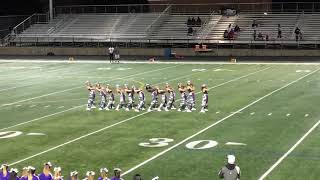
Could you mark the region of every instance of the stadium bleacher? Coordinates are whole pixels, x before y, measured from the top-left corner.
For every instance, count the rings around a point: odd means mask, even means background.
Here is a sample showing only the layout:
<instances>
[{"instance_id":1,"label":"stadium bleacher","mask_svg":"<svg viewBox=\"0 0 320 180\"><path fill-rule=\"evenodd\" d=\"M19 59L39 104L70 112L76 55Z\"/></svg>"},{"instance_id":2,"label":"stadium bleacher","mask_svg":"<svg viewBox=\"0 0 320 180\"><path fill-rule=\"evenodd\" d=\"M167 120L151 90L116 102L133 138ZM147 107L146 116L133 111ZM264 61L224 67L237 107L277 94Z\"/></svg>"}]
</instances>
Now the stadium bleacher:
<instances>
[{"instance_id":1,"label":"stadium bleacher","mask_svg":"<svg viewBox=\"0 0 320 180\"><path fill-rule=\"evenodd\" d=\"M253 34L255 30L257 35L261 32L265 40L266 34L270 43L284 43L295 44L295 35L294 31L296 27L300 28L303 34L303 43L308 43L313 44L320 38L320 34L317 30L320 20L320 14L316 13L292 12L268 12L241 12L234 16L225 16L215 11L210 12L186 13L182 13L172 12L169 5L166 9L159 12L147 13L105 13L57 14L52 20L47 23L34 23L28 28L21 32L17 33L11 41L16 43L49 42L129 42L169 43L204 43L213 43L228 44L233 43L244 44L253 43L258 44L262 41L254 41ZM192 28L195 32L193 36L187 36L188 25L186 24L188 17L202 18L202 26ZM242 29L231 41L223 38L224 31L228 29L229 23L233 28L236 24ZM281 39L277 38L278 28L279 23L281 25L282 35ZM255 28L251 26L255 19L259 26Z\"/></svg>"}]
</instances>

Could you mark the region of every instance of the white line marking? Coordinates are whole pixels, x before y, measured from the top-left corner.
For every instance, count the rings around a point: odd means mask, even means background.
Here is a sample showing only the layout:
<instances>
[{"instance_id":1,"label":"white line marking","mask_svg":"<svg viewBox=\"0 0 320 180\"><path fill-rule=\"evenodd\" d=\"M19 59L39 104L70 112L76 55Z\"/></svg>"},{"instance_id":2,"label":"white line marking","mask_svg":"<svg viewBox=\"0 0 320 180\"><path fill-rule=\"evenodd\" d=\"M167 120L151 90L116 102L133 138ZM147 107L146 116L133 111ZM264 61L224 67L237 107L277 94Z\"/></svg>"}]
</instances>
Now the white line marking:
<instances>
[{"instance_id":1,"label":"white line marking","mask_svg":"<svg viewBox=\"0 0 320 180\"><path fill-rule=\"evenodd\" d=\"M272 114L273 113L269 113L268 116L271 116Z\"/></svg>"},{"instance_id":2,"label":"white line marking","mask_svg":"<svg viewBox=\"0 0 320 180\"><path fill-rule=\"evenodd\" d=\"M60 106L60 107L57 108L59 109L64 108L64 106Z\"/></svg>"},{"instance_id":3,"label":"white line marking","mask_svg":"<svg viewBox=\"0 0 320 180\"><path fill-rule=\"evenodd\" d=\"M33 105L28 106L31 108L36 106L38 105L33 104Z\"/></svg>"},{"instance_id":4,"label":"white line marking","mask_svg":"<svg viewBox=\"0 0 320 180\"><path fill-rule=\"evenodd\" d=\"M292 114L289 113L285 115L287 116L288 117Z\"/></svg>"},{"instance_id":5,"label":"white line marking","mask_svg":"<svg viewBox=\"0 0 320 180\"><path fill-rule=\"evenodd\" d=\"M310 114L305 114L305 117L308 117L309 115Z\"/></svg>"},{"instance_id":6,"label":"white line marking","mask_svg":"<svg viewBox=\"0 0 320 180\"><path fill-rule=\"evenodd\" d=\"M217 111L216 114L219 114L220 112L221 111Z\"/></svg>"},{"instance_id":7,"label":"white line marking","mask_svg":"<svg viewBox=\"0 0 320 180\"><path fill-rule=\"evenodd\" d=\"M46 134L43 133L29 133L25 135L34 136L42 136Z\"/></svg>"},{"instance_id":8,"label":"white line marking","mask_svg":"<svg viewBox=\"0 0 320 180\"><path fill-rule=\"evenodd\" d=\"M243 112L231 112L231 114L235 113L240 114Z\"/></svg>"},{"instance_id":9,"label":"white line marking","mask_svg":"<svg viewBox=\"0 0 320 180\"><path fill-rule=\"evenodd\" d=\"M43 107L46 108L50 107L50 105L49 105L45 106Z\"/></svg>"},{"instance_id":10,"label":"white line marking","mask_svg":"<svg viewBox=\"0 0 320 180\"><path fill-rule=\"evenodd\" d=\"M13 105L19 103L32 100L35 99L36 99L49 96L52 95L65 92L69 91L83 87L84 86L76 86L78 87L68 88L70 89L65 89L63 90L50 93L39 96L34 97L18 101L14 102L1 105L0 107ZM144 74L154 72L163 70L177 67L178 65L174 66L173 66L157 69L153 70L144 72L143 73L133 74L128 76L122 77L122 80L124 78L128 78L130 77ZM121 79L121 78L116 78L111 80L109 81L113 81Z\"/></svg>"},{"instance_id":11,"label":"white line marking","mask_svg":"<svg viewBox=\"0 0 320 180\"><path fill-rule=\"evenodd\" d=\"M75 107L62 111L57 112L55 113L40 117L40 118L33 119L29 121L27 121L14 125L4 128L0 129L0 131L15 127L30 123L36 121L38 121L45 118L53 116L67 112L83 106L85 105L81 105L76 107Z\"/></svg>"},{"instance_id":12,"label":"white line marking","mask_svg":"<svg viewBox=\"0 0 320 180\"><path fill-rule=\"evenodd\" d=\"M27 121L14 125L4 128L0 129L0 131L8 129L19 126L33 122L38 121L45 118L53 116L67 112L86 105L87 104L81 104L83 105L76 106L69 109L68 109L61 111L51 114L44 116L34 119ZM176 80L189 76L201 73L204 73L202 72L195 72L197 73L188 74L184 76L181 76L177 78L155 84L155 85ZM264 68L266 69L262 69L265 70L270 68ZM262 71L261 69L260 71L256 71L258 72ZM252 74L251 72L250 74Z\"/></svg>"},{"instance_id":13,"label":"white line marking","mask_svg":"<svg viewBox=\"0 0 320 180\"><path fill-rule=\"evenodd\" d=\"M151 113L147 111L142 113L124 120L120 121L116 123L105 127L87 134L74 139L59 145L46 150L28 157L10 164L10 166L14 165L32 158L46 153L61 147L74 142L82 139L89 136L100 132L110 128L121 124L136 118L144 115L149 113ZM221 84L208 88L211 89L216 88L228 83L235 81L238 79L244 78L262 71L264 71L270 68L270 67L264 69L250 73L246 75L233 79ZM196 93L197 94L201 92ZM177 100L178 101L182 99ZM69 110L64 110L67 111ZM2 130L1 128L0 131ZM81 106L83 106L82 104Z\"/></svg>"},{"instance_id":14,"label":"white line marking","mask_svg":"<svg viewBox=\"0 0 320 180\"><path fill-rule=\"evenodd\" d=\"M231 64L228 62L222 62L224 61L218 62L201 62L197 61L193 62L188 61L170 62L166 61L160 62L162 61L158 61L153 64L206 64L233 65L282 65L312 65L312 66L316 65L320 65L320 63L316 63L314 62L310 63L305 63L297 62L299 63L287 62L277 62L273 63L269 62L240 62L235 64ZM70 64L66 61L60 60L51 60L49 61L45 59L43 60L25 60L27 59L19 60L20 59L13 60L9 60L1 59L0 61L3 62L14 62L23 63L27 62L36 63L59 63ZM81 60L76 62L78 63L76 64L108 64L110 63L102 60ZM121 64L150 64L150 63L144 60L140 61L127 61L123 60Z\"/></svg>"},{"instance_id":15,"label":"white line marking","mask_svg":"<svg viewBox=\"0 0 320 180\"><path fill-rule=\"evenodd\" d=\"M151 161L161 156L171 150L186 142L213 127L219 124L229 118L235 115L237 113L233 113L223 118L207 127L188 137L176 144L159 153L154 156L135 166L122 174L122 176L123 176L146 164ZM299 78L277 89L256 100L245 106L237 111L235 112L239 112L242 111L255 104L264 99L281 90L299 81L304 78L313 74L319 71L320 69L320 68Z\"/></svg>"},{"instance_id":16,"label":"white line marking","mask_svg":"<svg viewBox=\"0 0 320 180\"><path fill-rule=\"evenodd\" d=\"M248 144L242 143L232 142L228 142L224 145L230 145L241 146L245 146Z\"/></svg>"},{"instance_id":17,"label":"white line marking","mask_svg":"<svg viewBox=\"0 0 320 180\"><path fill-rule=\"evenodd\" d=\"M320 119L317 123L312 126L313 127L309 129L295 144L280 158L258 179L261 180L262 180L266 178L280 163L292 152L295 148L299 146L299 144L314 130L320 123Z\"/></svg>"},{"instance_id":18,"label":"white line marking","mask_svg":"<svg viewBox=\"0 0 320 180\"><path fill-rule=\"evenodd\" d=\"M251 112L250 115L254 115L255 113L256 112Z\"/></svg>"}]
</instances>

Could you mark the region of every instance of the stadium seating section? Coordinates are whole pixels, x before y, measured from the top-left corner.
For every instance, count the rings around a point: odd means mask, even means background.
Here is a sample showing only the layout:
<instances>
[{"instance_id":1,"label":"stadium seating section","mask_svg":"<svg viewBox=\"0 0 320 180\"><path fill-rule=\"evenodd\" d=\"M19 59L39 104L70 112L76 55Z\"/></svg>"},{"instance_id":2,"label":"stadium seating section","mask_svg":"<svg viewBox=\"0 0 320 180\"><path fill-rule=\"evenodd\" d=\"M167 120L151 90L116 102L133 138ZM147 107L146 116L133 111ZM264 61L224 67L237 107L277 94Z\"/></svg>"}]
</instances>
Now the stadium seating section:
<instances>
[{"instance_id":1,"label":"stadium seating section","mask_svg":"<svg viewBox=\"0 0 320 180\"><path fill-rule=\"evenodd\" d=\"M236 16L229 17L216 14L173 14L149 13L95 14L59 14L47 24L34 24L16 37L15 41L40 41L70 41L75 39L81 41L105 41L121 39L167 39L184 40L189 39L193 40L200 39L223 40L223 35L230 23L234 27L236 24L240 26L241 32L236 35L235 40L253 40L253 33L255 29L257 33L269 36L269 40L277 40L277 34L278 24L281 24L282 34L282 40L295 40L294 30L297 26L302 30L303 36L303 40L318 40L320 37L320 33L318 30L320 19L320 14L315 13L311 14L297 13L273 13L265 14L259 12L255 13L241 13ZM203 23L201 27L194 27L195 32L193 36L187 36L187 21L188 17L200 17ZM254 19L258 24L258 28L251 28Z\"/></svg>"}]
</instances>

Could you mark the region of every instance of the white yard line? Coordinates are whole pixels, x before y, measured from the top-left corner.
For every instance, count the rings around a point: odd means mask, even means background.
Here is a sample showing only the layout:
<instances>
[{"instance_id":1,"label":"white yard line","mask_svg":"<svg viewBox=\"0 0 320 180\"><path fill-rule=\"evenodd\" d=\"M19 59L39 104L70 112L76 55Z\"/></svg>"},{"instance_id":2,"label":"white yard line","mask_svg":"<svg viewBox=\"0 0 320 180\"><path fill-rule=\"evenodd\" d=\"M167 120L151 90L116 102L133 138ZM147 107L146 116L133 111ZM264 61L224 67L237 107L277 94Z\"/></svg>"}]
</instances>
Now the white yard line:
<instances>
[{"instance_id":1,"label":"white yard line","mask_svg":"<svg viewBox=\"0 0 320 180\"><path fill-rule=\"evenodd\" d=\"M263 180L264 179L279 165L291 152L295 150L308 135L316 128L317 128L320 123L320 120L310 128L296 143L281 157L262 175L259 179L259 180Z\"/></svg>"},{"instance_id":2,"label":"white yard line","mask_svg":"<svg viewBox=\"0 0 320 180\"><path fill-rule=\"evenodd\" d=\"M239 109L235 112L223 118L207 127L188 137L176 144L159 153L152 157L135 166L122 174L122 176L123 176L137 169L142 166L159 157L170 151L175 148L181 145L195 137L199 135L213 127L223 122L233 116L237 114L237 112L240 112L248 108L266 98L283 89L299 81L304 78L313 74L319 71L320 69L320 68L316 70L289 83L267 94L245 106Z\"/></svg>"},{"instance_id":3,"label":"white yard line","mask_svg":"<svg viewBox=\"0 0 320 180\"><path fill-rule=\"evenodd\" d=\"M76 106L69 109L68 109L54 113L44 116L27 121L14 125L4 128L0 129L0 131L6 130L11 128L16 127L27 124L33 122L37 121L53 116L60 114L62 114L69 111L85 106L87 104L81 104L83 105ZM192 75L198 74L200 73L204 73L202 72L195 72L197 73L186 74L188 75L177 77L179 78L170 79L172 80L161 82L154 85L156 85L172 81L180 79L191 76ZM267 67L266 69L268 69ZM204 72L206 72L205 70Z\"/></svg>"},{"instance_id":4,"label":"white yard line","mask_svg":"<svg viewBox=\"0 0 320 180\"><path fill-rule=\"evenodd\" d=\"M21 160L19 160L10 164L10 166L15 165L22 162L32 158L46 153L64 146L74 142L80 140L84 138L95 134L105 130L113 127L124 123L128 121L132 120L136 118L144 115L149 113L151 113L147 111L142 113L124 120L120 121L116 123L105 127L87 134L74 139L64 143L51 148L41 152L28 157ZM208 88L211 89L216 88L228 83L235 81L236 79L238 80L242 78L244 78L262 71L264 71L270 68L270 67L264 69L250 73L246 75L233 79L221 84ZM196 94L200 93L202 92L199 92ZM177 100L178 101L181 99ZM69 110L64 110L67 111ZM199 73L201 73L200 71ZM76 106L75 108L77 108Z\"/></svg>"},{"instance_id":5,"label":"white yard line","mask_svg":"<svg viewBox=\"0 0 320 180\"><path fill-rule=\"evenodd\" d=\"M13 105L19 103L28 101L40 98L45 97L52 95L61 93L70 91L76 89L84 87L82 86L78 86L76 87L75 87L67 89L61 90L62 91L57 91L50 93L39 96L34 97L17 101L11 103L3 104L0 106L1 107ZM140 73L136 74L131 74L133 75L126 76L122 78L116 78L109 81L112 81L118 80L120 79L127 78L131 77L148 73L156 72L157 71L161 71L163 70L177 67L178 65L174 66L171 66L163 68L153 70Z\"/></svg>"}]
</instances>

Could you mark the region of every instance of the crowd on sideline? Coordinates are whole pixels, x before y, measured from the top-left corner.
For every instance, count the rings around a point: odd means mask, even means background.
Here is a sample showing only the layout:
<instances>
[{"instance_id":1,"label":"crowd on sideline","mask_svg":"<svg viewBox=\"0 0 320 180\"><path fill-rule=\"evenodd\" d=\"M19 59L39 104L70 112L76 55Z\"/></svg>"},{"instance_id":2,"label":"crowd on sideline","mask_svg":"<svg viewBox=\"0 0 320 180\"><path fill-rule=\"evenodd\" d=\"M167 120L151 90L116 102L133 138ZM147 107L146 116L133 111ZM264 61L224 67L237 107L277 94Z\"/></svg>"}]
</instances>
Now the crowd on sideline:
<instances>
[{"instance_id":1,"label":"crowd on sideline","mask_svg":"<svg viewBox=\"0 0 320 180\"><path fill-rule=\"evenodd\" d=\"M43 164L43 168L42 173L38 174L36 172L36 167L30 166L24 167L20 174L18 169L14 168L9 168L9 164L2 164L0 168L0 180L61 180L65 179L72 180L80 180L80 175L78 171L73 171L69 173L69 177L65 178L62 174L62 167L53 167L51 162L47 162ZM227 161L226 165L221 168L218 175L221 179L228 180L239 180L241 174L240 167L236 163L236 157L233 155L227 155ZM122 180L121 175L122 170L119 168L114 168L112 175L107 168L102 168L99 170L99 174L97 174L93 171L87 171L84 176L83 180ZM133 180L142 180L142 176L140 174L136 174L133 176ZM157 176L150 180L157 180L161 179ZM111 179L108 178L111 177Z\"/></svg>"},{"instance_id":2,"label":"crowd on sideline","mask_svg":"<svg viewBox=\"0 0 320 180\"><path fill-rule=\"evenodd\" d=\"M0 180L61 180L65 179L72 180L78 180L80 179L80 175L78 171L74 171L70 172L69 177L65 178L62 174L62 168L60 167L53 167L51 163L52 162L48 162L43 164L43 169L42 173L38 174L36 172L36 168L32 166L30 166L24 167L19 176L19 170L15 168L10 168L9 170L9 165L7 164L2 164L0 170ZM119 168L114 168L112 174L109 174L109 170L106 168L101 168L99 171L100 174L97 174L93 171L87 171L85 175L84 176L83 180L122 180L121 175L122 170ZM133 176L133 180L142 180L142 176L140 174L136 174ZM159 180L159 176L152 178L152 180ZM108 178L111 177L111 179Z\"/></svg>"},{"instance_id":3,"label":"crowd on sideline","mask_svg":"<svg viewBox=\"0 0 320 180\"><path fill-rule=\"evenodd\" d=\"M193 18L195 17L190 18L192 17L188 17L187 22L187 24L186 22L188 28L187 30L187 34L188 36L192 36L194 35L196 31L195 32L194 27L201 27L202 25L202 21L200 17L197 17L197 19Z\"/></svg>"}]
</instances>

